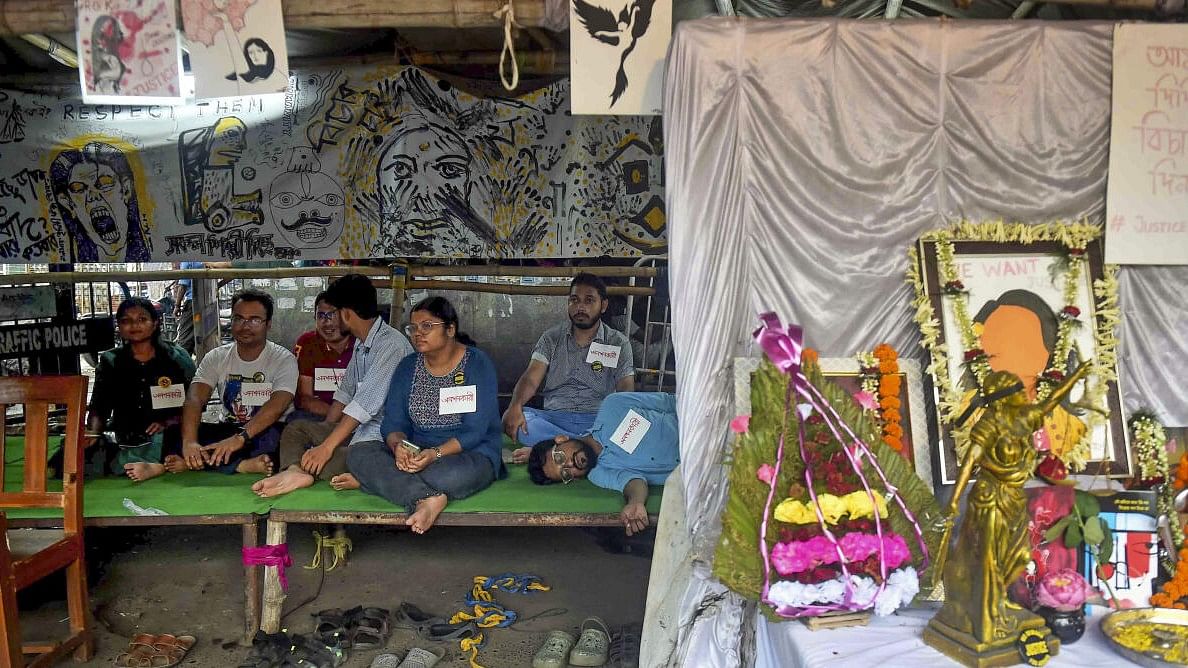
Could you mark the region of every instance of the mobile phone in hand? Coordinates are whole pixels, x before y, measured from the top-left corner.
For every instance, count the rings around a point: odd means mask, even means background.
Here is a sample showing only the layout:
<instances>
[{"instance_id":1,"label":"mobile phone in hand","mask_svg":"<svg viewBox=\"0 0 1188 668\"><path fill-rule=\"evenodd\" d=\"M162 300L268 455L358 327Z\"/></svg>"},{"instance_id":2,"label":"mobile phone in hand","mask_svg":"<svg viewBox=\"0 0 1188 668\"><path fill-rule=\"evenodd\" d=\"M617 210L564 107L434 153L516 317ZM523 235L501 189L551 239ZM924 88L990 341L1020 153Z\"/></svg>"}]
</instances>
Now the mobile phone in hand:
<instances>
[{"instance_id":1,"label":"mobile phone in hand","mask_svg":"<svg viewBox=\"0 0 1188 668\"><path fill-rule=\"evenodd\" d=\"M420 454L422 448L419 446L407 440L402 440L403 447L407 449L411 454L416 455Z\"/></svg>"}]
</instances>

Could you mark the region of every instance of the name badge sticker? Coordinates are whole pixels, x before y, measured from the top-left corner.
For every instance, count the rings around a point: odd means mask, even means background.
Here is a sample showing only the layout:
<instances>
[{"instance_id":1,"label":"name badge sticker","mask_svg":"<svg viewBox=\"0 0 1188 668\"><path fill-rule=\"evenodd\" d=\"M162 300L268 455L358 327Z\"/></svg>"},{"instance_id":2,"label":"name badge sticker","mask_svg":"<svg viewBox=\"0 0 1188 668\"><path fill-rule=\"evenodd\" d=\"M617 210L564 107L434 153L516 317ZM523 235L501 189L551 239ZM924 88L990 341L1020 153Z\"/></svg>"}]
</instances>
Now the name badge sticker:
<instances>
[{"instance_id":1,"label":"name badge sticker","mask_svg":"<svg viewBox=\"0 0 1188 668\"><path fill-rule=\"evenodd\" d=\"M615 346L592 342L590 346L586 360L586 363L594 364L599 363L602 367L617 368L618 363L621 350L620 346Z\"/></svg>"},{"instance_id":2,"label":"name badge sticker","mask_svg":"<svg viewBox=\"0 0 1188 668\"><path fill-rule=\"evenodd\" d=\"M651 422L633 410L629 410L611 437L611 441L628 453L634 452L650 428Z\"/></svg>"},{"instance_id":3,"label":"name badge sticker","mask_svg":"<svg viewBox=\"0 0 1188 668\"><path fill-rule=\"evenodd\" d=\"M447 387L439 389L439 415L474 413L477 409L477 385L467 385L465 386Z\"/></svg>"},{"instance_id":4,"label":"name badge sticker","mask_svg":"<svg viewBox=\"0 0 1188 668\"><path fill-rule=\"evenodd\" d=\"M320 392L327 391L337 391L346 373L346 369L326 368L315 368L314 375L314 391Z\"/></svg>"},{"instance_id":5,"label":"name badge sticker","mask_svg":"<svg viewBox=\"0 0 1188 668\"><path fill-rule=\"evenodd\" d=\"M272 383L266 382L242 382L240 389L240 399L243 405L251 407L263 406L268 401L272 394Z\"/></svg>"},{"instance_id":6,"label":"name badge sticker","mask_svg":"<svg viewBox=\"0 0 1188 668\"><path fill-rule=\"evenodd\" d=\"M180 384L165 387L159 386L150 387L152 409L157 410L181 407L185 399L184 386Z\"/></svg>"}]
</instances>

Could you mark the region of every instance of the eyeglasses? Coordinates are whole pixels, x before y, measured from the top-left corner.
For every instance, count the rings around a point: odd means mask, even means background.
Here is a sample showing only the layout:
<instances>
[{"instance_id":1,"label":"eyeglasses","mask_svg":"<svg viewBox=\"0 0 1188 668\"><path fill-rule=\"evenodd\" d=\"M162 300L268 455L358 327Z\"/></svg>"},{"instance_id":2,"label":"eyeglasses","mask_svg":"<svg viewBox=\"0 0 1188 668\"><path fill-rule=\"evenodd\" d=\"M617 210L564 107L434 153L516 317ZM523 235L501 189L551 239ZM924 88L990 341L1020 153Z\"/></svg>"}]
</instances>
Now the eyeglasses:
<instances>
[{"instance_id":1,"label":"eyeglasses","mask_svg":"<svg viewBox=\"0 0 1188 668\"><path fill-rule=\"evenodd\" d=\"M556 445L552 449L552 458L554 462L559 468L562 484L568 484L575 479L566 463L566 458L565 454L557 450Z\"/></svg>"},{"instance_id":2,"label":"eyeglasses","mask_svg":"<svg viewBox=\"0 0 1188 668\"><path fill-rule=\"evenodd\" d=\"M424 334L430 333L434 327L447 324L443 322L423 322L418 325L414 323L406 324L403 329L405 333L410 336L417 332Z\"/></svg>"},{"instance_id":3,"label":"eyeglasses","mask_svg":"<svg viewBox=\"0 0 1188 668\"><path fill-rule=\"evenodd\" d=\"M320 321L330 321L334 319L338 314L337 309L333 311L320 311L316 312L316 319Z\"/></svg>"},{"instance_id":4,"label":"eyeglasses","mask_svg":"<svg viewBox=\"0 0 1188 668\"><path fill-rule=\"evenodd\" d=\"M232 326L248 326L254 328L262 326L269 319L256 316L246 317L234 315L231 319Z\"/></svg>"}]
</instances>

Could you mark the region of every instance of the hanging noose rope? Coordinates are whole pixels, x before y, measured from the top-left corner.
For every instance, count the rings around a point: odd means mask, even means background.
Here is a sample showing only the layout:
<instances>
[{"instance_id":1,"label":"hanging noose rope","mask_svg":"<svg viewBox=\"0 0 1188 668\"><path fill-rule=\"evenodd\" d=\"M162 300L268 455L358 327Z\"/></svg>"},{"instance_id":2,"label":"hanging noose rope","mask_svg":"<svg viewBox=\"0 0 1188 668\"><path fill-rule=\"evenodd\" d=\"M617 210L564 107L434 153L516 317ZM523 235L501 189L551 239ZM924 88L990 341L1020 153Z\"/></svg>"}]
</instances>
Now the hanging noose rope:
<instances>
[{"instance_id":1,"label":"hanging noose rope","mask_svg":"<svg viewBox=\"0 0 1188 668\"><path fill-rule=\"evenodd\" d=\"M506 0L504 6L494 13L495 19L503 19L504 35L504 40L499 62L499 73L502 85L507 91L513 91L518 87L519 74L514 45L512 30L513 26L519 27L515 20L514 9L512 0ZM507 75L505 62L510 58L510 84Z\"/></svg>"}]
</instances>

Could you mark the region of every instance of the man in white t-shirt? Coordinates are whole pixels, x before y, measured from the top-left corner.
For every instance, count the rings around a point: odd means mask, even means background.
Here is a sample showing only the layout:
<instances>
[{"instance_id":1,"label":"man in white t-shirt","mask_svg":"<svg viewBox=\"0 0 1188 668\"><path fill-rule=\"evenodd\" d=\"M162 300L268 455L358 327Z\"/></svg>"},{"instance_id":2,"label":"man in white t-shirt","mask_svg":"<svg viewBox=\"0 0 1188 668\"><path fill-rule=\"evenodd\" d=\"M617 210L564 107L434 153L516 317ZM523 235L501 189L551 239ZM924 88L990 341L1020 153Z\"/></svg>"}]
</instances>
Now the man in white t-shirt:
<instances>
[{"instance_id":1,"label":"man in white t-shirt","mask_svg":"<svg viewBox=\"0 0 1188 668\"><path fill-rule=\"evenodd\" d=\"M290 409L298 382L297 360L289 350L267 339L274 308L271 296L256 289L244 289L233 294L231 324L234 341L211 351L202 359L183 406L180 430L165 442L165 468L172 472L209 468L226 473L271 473L279 441L279 421ZM221 422L203 424L201 417L208 400L216 390L220 400Z\"/></svg>"}]
</instances>

